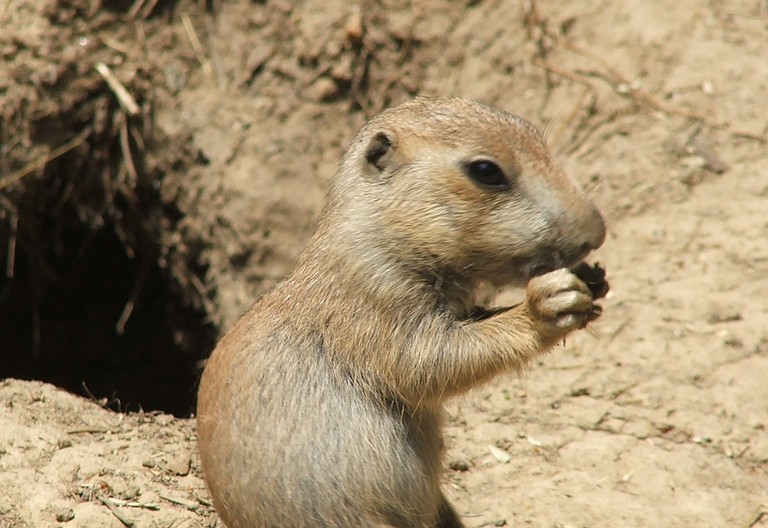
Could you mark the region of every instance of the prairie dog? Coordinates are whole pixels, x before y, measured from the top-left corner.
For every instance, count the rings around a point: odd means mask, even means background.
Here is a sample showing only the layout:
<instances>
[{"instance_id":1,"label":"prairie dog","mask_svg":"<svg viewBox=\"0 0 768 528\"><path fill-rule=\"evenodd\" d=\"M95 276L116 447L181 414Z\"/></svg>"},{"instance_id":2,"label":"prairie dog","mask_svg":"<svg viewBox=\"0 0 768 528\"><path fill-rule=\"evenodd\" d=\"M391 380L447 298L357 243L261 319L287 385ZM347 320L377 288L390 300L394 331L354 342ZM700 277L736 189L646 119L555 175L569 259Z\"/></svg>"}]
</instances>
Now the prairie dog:
<instances>
[{"instance_id":1,"label":"prairie dog","mask_svg":"<svg viewBox=\"0 0 768 528\"><path fill-rule=\"evenodd\" d=\"M569 270L605 241L605 228L601 215L553 161L540 134L529 123L512 114L458 98L418 98L379 114L363 127L343 157L317 229L290 276L263 297L224 335L208 362L200 384L198 411L199 444L205 478L221 518L229 528L370 527L413 528L464 526L440 490L442 402L506 371L517 370L601 313L587 285ZM475 295L481 284L526 286L526 300L513 307L486 312L475 307Z\"/></svg>"}]
</instances>

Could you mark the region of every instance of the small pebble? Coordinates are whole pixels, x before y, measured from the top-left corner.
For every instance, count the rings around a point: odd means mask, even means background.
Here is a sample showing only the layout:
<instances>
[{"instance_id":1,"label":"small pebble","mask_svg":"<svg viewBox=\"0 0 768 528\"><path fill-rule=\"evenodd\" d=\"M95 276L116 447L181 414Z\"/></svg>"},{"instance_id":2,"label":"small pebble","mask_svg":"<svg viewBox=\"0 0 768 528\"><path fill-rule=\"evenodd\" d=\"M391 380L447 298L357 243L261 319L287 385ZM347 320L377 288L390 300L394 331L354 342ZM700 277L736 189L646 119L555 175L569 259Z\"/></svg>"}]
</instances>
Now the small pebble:
<instances>
[{"instance_id":1,"label":"small pebble","mask_svg":"<svg viewBox=\"0 0 768 528\"><path fill-rule=\"evenodd\" d=\"M451 470L464 472L469 470L469 465L468 461L460 459L455 459L450 461L448 465Z\"/></svg>"},{"instance_id":2,"label":"small pebble","mask_svg":"<svg viewBox=\"0 0 768 528\"><path fill-rule=\"evenodd\" d=\"M57 522L68 522L74 519L75 515L73 508L68 508L64 507L57 511L55 515Z\"/></svg>"},{"instance_id":3,"label":"small pebble","mask_svg":"<svg viewBox=\"0 0 768 528\"><path fill-rule=\"evenodd\" d=\"M318 102L324 102L332 99L338 94L338 88L335 82L331 79L327 77L320 77L310 86L306 89L306 95L311 99Z\"/></svg>"},{"instance_id":4,"label":"small pebble","mask_svg":"<svg viewBox=\"0 0 768 528\"><path fill-rule=\"evenodd\" d=\"M508 452L497 447L489 444L488 448L492 456L502 463L510 463L511 457Z\"/></svg>"},{"instance_id":5,"label":"small pebble","mask_svg":"<svg viewBox=\"0 0 768 528\"><path fill-rule=\"evenodd\" d=\"M191 459L189 454L184 453L169 459L165 465L165 469L176 475L185 476L190 473L191 463Z\"/></svg>"}]
</instances>

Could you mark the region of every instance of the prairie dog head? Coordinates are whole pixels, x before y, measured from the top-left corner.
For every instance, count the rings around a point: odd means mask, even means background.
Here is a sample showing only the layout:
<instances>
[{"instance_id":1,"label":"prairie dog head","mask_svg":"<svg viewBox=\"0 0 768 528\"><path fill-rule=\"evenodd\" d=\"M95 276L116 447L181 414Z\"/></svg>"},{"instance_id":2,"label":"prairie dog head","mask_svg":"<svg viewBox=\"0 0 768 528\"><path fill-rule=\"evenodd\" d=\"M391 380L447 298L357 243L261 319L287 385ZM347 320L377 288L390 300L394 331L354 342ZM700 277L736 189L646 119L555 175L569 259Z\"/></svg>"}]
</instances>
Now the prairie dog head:
<instances>
[{"instance_id":1,"label":"prairie dog head","mask_svg":"<svg viewBox=\"0 0 768 528\"><path fill-rule=\"evenodd\" d=\"M528 122L515 115L458 98L419 98L381 113L364 126L345 155L333 188L325 222L332 222L355 247L383 256L393 265L401 265L419 272L463 277L470 282L486 281L496 285L523 285L530 277L561 267L573 266L605 241L604 220L571 179L555 165L540 134Z\"/></svg>"}]
</instances>

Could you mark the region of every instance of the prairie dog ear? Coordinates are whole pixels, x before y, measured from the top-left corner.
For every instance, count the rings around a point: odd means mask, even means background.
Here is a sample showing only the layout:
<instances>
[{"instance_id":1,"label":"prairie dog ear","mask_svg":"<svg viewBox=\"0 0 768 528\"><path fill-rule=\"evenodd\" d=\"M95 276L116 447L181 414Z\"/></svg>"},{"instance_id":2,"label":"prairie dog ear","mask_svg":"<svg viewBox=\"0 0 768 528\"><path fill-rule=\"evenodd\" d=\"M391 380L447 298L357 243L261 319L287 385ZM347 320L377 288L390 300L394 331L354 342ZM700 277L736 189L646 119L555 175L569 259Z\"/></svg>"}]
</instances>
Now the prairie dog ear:
<instances>
[{"instance_id":1,"label":"prairie dog ear","mask_svg":"<svg viewBox=\"0 0 768 528\"><path fill-rule=\"evenodd\" d=\"M391 170L394 162L395 152L397 146L394 134L389 131L384 130L376 132L369 140L364 150L364 157L365 163L364 172L373 176L380 176Z\"/></svg>"}]
</instances>

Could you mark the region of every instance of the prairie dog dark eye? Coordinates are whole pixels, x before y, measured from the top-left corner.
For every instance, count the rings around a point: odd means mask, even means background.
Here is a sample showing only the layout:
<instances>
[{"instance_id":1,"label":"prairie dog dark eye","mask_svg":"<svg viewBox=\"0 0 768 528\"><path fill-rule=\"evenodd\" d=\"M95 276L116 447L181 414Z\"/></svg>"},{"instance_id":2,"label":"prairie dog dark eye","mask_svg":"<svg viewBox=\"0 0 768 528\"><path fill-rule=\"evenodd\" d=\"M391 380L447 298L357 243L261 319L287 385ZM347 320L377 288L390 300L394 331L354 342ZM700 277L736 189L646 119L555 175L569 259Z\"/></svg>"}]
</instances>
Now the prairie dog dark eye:
<instances>
[{"instance_id":1,"label":"prairie dog dark eye","mask_svg":"<svg viewBox=\"0 0 768 528\"><path fill-rule=\"evenodd\" d=\"M464 171L471 180L482 187L493 189L505 189L509 187L509 182L501 168L495 162L484 159L480 159L469 162L464 165Z\"/></svg>"}]
</instances>

